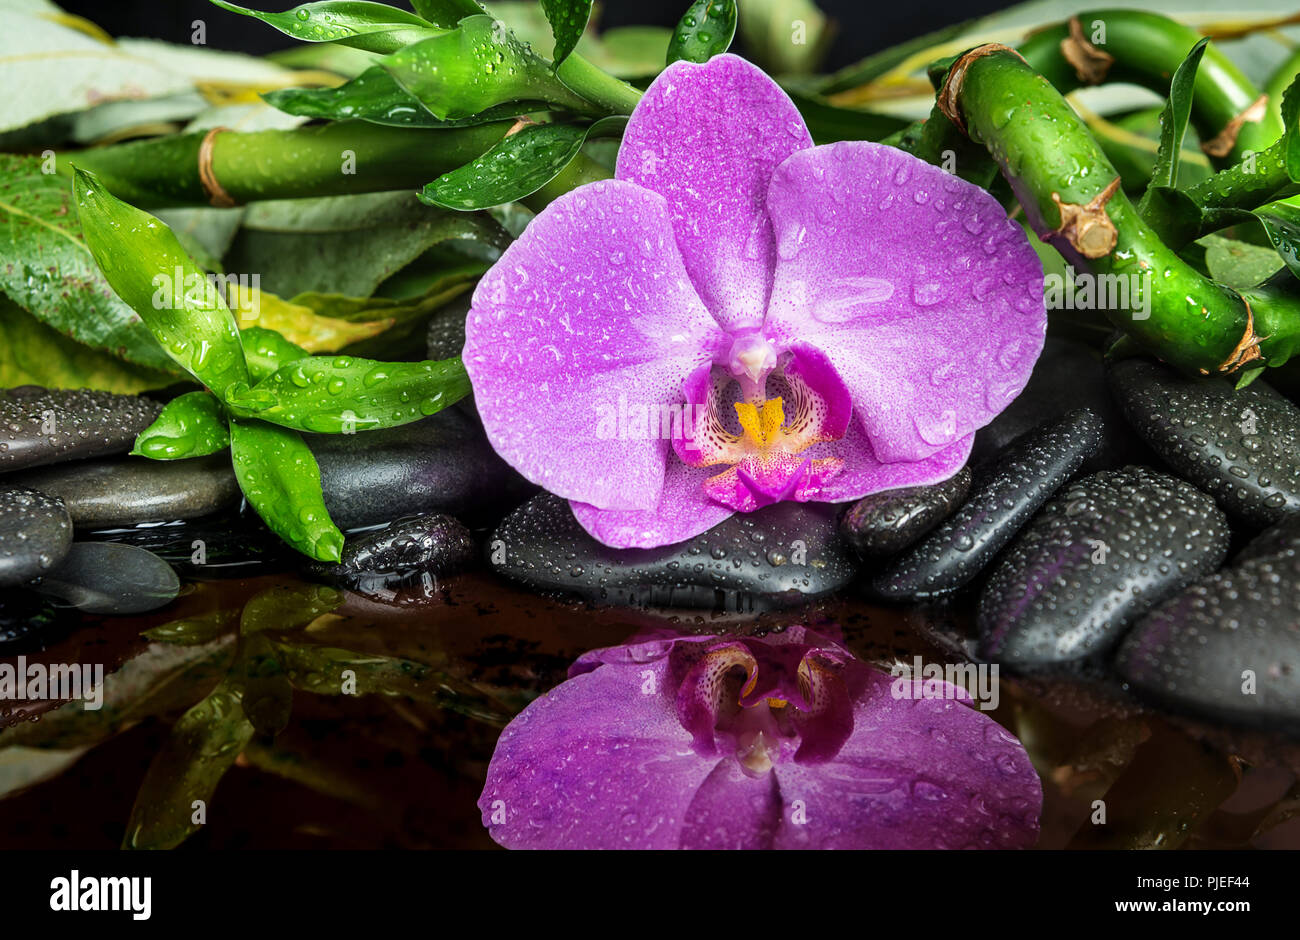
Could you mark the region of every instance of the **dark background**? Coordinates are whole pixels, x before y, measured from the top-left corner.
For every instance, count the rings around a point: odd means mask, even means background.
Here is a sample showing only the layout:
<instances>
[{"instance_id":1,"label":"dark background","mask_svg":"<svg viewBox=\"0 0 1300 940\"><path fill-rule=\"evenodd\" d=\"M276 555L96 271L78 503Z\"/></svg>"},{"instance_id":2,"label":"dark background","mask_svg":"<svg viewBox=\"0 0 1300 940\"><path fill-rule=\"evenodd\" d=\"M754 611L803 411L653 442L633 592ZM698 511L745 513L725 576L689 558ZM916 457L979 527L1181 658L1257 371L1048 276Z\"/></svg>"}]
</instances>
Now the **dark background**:
<instances>
[{"instance_id":1,"label":"dark background","mask_svg":"<svg viewBox=\"0 0 1300 940\"><path fill-rule=\"evenodd\" d=\"M215 7L204 0L58 0L64 9L93 21L114 36L139 36L188 43L193 20L201 17L205 22L209 47L260 54L290 47L297 43L264 24ZM883 3L878 0L816 0L821 9L840 25L825 67L833 69L900 42L956 22L970 19L1014 5L1006 0L905 0L899 3ZM673 26L689 5L690 0L605 0L600 20L601 26L642 25ZM283 10L298 5L299 0L242 0L240 5L267 10Z\"/></svg>"}]
</instances>

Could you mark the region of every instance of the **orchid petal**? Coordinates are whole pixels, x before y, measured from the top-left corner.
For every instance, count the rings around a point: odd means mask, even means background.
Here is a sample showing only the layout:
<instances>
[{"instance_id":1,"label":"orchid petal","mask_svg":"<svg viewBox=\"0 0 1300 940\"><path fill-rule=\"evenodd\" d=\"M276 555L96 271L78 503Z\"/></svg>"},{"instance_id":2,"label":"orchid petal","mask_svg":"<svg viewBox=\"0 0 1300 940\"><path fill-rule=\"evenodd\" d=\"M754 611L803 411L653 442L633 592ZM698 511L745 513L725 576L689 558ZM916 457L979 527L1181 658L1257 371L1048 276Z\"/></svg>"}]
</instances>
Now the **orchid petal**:
<instances>
[{"instance_id":1,"label":"orchid petal","mask_svg":"<svg viewBox=\"0 0 1300 940\"><path fill-rule=\"evenodd\" d=\"M1042 346L1046 325L1041 264L1022 231L988 192L893 148L854 140L791 154L774 173L766 200L775 231L777 260L765 331L779 346L804 341L822 350L852 395L855 416L866 432L876 459L884 463L921 460L943 450L989 422L1023 389Z\"/></svg>"},{"instance_id":2,"label":"orchid petal","mask_svg":"<svg viewBox=\"0 0 1300 940\"><path fill-rule=\"evenodd\" d=\"M479 801L483 822L497 842L509 848L677 848L690 801L711 773L718 760L702 760L691 747L691 739L664 696L642 694L648 680L656 690L665 684L666 658L636 668L606 666L568 680L531 704L504 729L489 766L485 788Z\"/></svg>"},{"instance_id":3,"label":"orchid petal","mask_svg":"<svg viewBox=\"0 0 1300 940\"><path fill-rule=\"evenodd\" d=\"M475 393L476 404L494 450L526 477L559 495L611 510L652 510L659 504L670 443L657 433L660 408L680 403L682 381L711 356L724 337L692 288L671 233L667 205L660 196L627 182L607 181L582 187L558 199L533 221L477 286L467 321L464 359ZM627 413L648 415L650 420L628 430Z\"/></svg>"},{"instance_id":4,"label":"orchid petal","mask_svg":"<svg viewBox=\"0 0 1300 940\"><path fill-rule=\"evenodd\" d=\"M811 146L811 139L797 108L783 90L754 65L726 53L701 64L679 61L669 66L652 83L631 116L619 151L616 176L662 194L668 200L676 236L689 273L702 299L725 328L760 324L767 305L775 255L771 226L765 208L768 182L775 167L791 154Z\"/></svg>"},{"instance_id":5,"label":"orchid petal","mask_svg":"<svg viewBox=\"0 0 1300 940\"><path fill-rule=\"evenodd\" d=\"M877 674L856 704L853 732L834 759L821 764L783 762L774 768L787 809L775 841L776 848L1028 848L1036 841L1042 796L1041 783L1022 746L997 723L957 698L966 698L957 688L943 683L938 697L922 697L921 682ZM912 688L914 697L893 697L895 688ZM799 801L799 817L787 810Z\"/></svg>"},{"instance_id":6,"label":"orchid petal","mask_svg":"<svg viewBox=\"0 0 1300 940\"><path fill-rule=\"evenodd\" d=\"M603 544L617 548L652 548L684 541L704 532L733 515L732 509L710 499L705 492L704 483L717 469L690 467L673 458L668 463L658 504L654 508L641 510L602 509L584 502L573 501L570 505L577 520L587 532Z\"/></svg>"}]
</instances>

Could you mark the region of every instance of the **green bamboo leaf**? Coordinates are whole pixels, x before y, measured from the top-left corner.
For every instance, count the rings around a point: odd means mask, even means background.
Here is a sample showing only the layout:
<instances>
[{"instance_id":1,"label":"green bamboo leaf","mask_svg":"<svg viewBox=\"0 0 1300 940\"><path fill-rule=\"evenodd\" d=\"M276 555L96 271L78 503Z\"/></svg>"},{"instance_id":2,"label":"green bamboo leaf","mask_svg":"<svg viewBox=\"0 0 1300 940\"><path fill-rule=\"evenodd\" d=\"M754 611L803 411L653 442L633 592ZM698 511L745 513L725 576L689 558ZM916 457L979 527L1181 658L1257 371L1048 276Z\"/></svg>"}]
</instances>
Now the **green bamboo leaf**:
<instances>
[{"instance_id":1,"label":"green bamboo leaf","mask_svg":"<svg viewBox=\"0 0 1300 940\"><path fill-rule=\"evenodd\" d=\"M125 394L133 394L170 385L177 381L175 374L132 364L108 353L80 343L51 328L0 292L0 389L32 384L50 388L89 388Z\"/></svg>"},{"instance_id":2,"label":"green bamboo leaf","mask_svg":"<svg viewBox=\"0 0 1300 940\"><path fill-rule=\"evenodd\" d=\"M310 584L286 584L269 588L254 595L246 604L240 617L240 631L245 635L270 631L286 632L305 627L324 614L332 612L342 605L345 599L342 592L326 585Z\"/></svg>"},{"instance_id":3,"label":"green bamboo leaf","mask_svg":"<svg viewBox=\"0 0 1300 940\"><path fill-rule=\"evenodd\" d=\"M179 396L168 403L153 424L137 436L132 454L149 458L167 460L203 456L223 450L229 446L229 436L226 416L216 398L206 391L196 391Z\"/></svg>"},{"instance_id":4,"label":"green bamboo leaf","mask_svg":"<svg viewBox=\"0 0 1300 940\"><path fill-rule=\"evenodd\" d=\"M1202 39L1192 49L1174 73L1167 102L1160 118L1160 141L1147 193L1158 187L1176 188L1181 150L1191 111L1197 69L1208 44L1209 39ZM1138 205L1140 213L1145 217L1151 200L1145 193Z\"/></svg>"},{"instance_id":5,"label":"green bamboo leaf","mask_svg":"<svg viewBox=\"0 0 1300 940\"><path fill-rule=\"evenodd\" d=\"M527 126L503 139L484 154L467 164L442 176L425 186L419 197L425 204L462 211L479 210L521 199L535 192L559 174L578 153L588 134L584 127L572 124L550 123Z\"/></svg>"},{"instance_id":6,"label":"green bamboo leaf","mask_svg":"<svg viewBox=\"0 0 1300 940\"><path fill-rule=\"evenodd\" d=\"M330 88L292 88L263 93L262 98L280 111L302 117L332 120L358 119L375 124L404 127L445 128L471 126L516 116L525 105L502 105L459 120L439 120L416 98L408 92L382 67L374 66L345 84Z\"/></svg>"},{"instance_id":7,"label":"green bamboo leaf","mask_svg":"<svg viewBox=\"0 0 1300 940\"><path fill-rule=\"evenodd\" d=\"M296 431L255 420L236 420L231 422L231 449L236 477L248 502L274 532L298 551L319 561L340 561L343 535L331 520L323 499L319 467L314 456Z\"/></svg>"},{"instance_id":8,"label":"green bamboo leaf","mask_svg":"<svg viewBox=\"0 0 1300 940\"><path fill-rule=\"evenodd\" d=\"M324 433L347 433L397 426L432 415L470 393L470 382L460 359L416 362L383 362L346 356L315 356L285 365L251 389L231 398L229 405L233 413L242 418L254 418L296 430Z\"/></svg>"},{"instance_id":9,"label":"green bamboo leaf","mask_svg":"<svg viewBox=\"0 0 1300 940\"><path fill-rule=\"evenodd\" d=\"M74 189L85 240L110 286L137 312L171 358L220 396L233 386L250 382L234 319L216 287L185 253L172 231L154 217L116 198L87 172L75 170Z\"/></svg>"},{"instance_id":10,"label":"green bamboo leaf","mask_svg":"<svg viewBox=\"0 0 1300 940\"><path fill-rule=\"evenodd\" d=\"M309 352L273 330L261 327L250 327L242 330L240 334L248 367L253 381L257 382L272 374L283 365L310 356Z\"/></svg>"},{"instance_id":11,"label":"green bamboo leaf","mask_svg":"<svg viewBox=\"0 0 1300 940\"><path fill-rule=\"evenodd\" d=\"M748 56L770 74L786 76L814 74L833 37L834 26L813 0L746 0L737 4L739 17L738 29Z\"/></svg>"},{"instance_id":12,"label":"green bamboo leaf","mask_svg":"<svg viewBox=\"0 0 1300 940\"><path fill-rule=\"evenodd\" d=\"M305 42L333 42L371 52L388 53L438 33L432 24L419 16L386 4L361 0L324 0L303 4L282 12L263 12L238 6L225 0L211 0L216 6L229 11L257 18L286 34Z\"/></svg>"},{"instance_id":13,"label":"green bamboo leaf","mask_svg":"<svg viewBox=\"0 0 1300 940\"><path fill-rule=\"evenodd\" d=\"M192 617L179 619L144 631L140 634L155 642L184 646L198 646L212 642L235 629L239 622L239 612L235 610L221 609Z\"/></svg>"},{"instance_id":14,"label":"green bamboo leaf","mask_svg":"<svg viewBox=\"0 0 1300 940\"><path fill-rule=\"evenodd\" d=\"M1300 207L1292 199L1270 203L1254 211L1254 216L1259 219L1276 253L1285 265L1296 277L1300 277Z\"/></svg>"},{"instance_id":15,"label":"green bamboo leaf","mask_svg":"<svg viewBox=\"0 0 1300 940\"><path fill-rule=\"evenodd\" d=\"M456 244L494 251L504 249L511 239L489 216L441 210L422 204L413 192L406 191L262 202L249 207L243 227L226 258L228 270L260 272L260 288L287 299L313 292L359 297L371 296L381 284L437 245Z\"/></svg>"},{"instance_id":16,"label":"green bamboo leaf","mask_svg":"<svg viewBox=\"0 0 1300 940\"><path fill-rule=\"evenodd\" d=\"M540 0L540 4L551 26L555 40L555 46L552 58L555 66L559 66L572 52L585 31L592 12L592 0Z\"/></svg>"},{"instance_id":17,"label":"green bamboo leaf","mask_svg":"<svg viewBox=\"0 0 1300 940\"><path fill-rule=\"evenodd\" d=\"M1287 173L1291 180L1300 182L1300 75L1284 91L1281 106L1281 112L1284 125L1285 157Z\"/></svg>"},{"instance_id":18,"label":"green bamboo leaf","mask_svg":"<svg viewBox=\"0 0 1300 940\"><path fill-rule=\"evenodd\" d=\"M452 27L465 17L485 13L484 8L475 0L412 0L412 6L416 13L429 22L442 27Z\"/></svg>"},{"instance_id":19,"label":"green bamboo leaf","mask_svg":"<svg viewBox=\"0 0 1300 940\"><path fill-rule=\"evenodd\" d=\"M168 740L150 765L133 806L123 843L124 848L145 849L174 848L199 829L195 820L195 800L207 807L221 779L254 734L254 727L246 718L241 706L241 693L235 678L228 678L219 684L207 697L184 713L174 726Z\"/></svg>"},{"instance_id":20,"label":"green bamboo leaf","mask_svg":"<svg viewBox=\"0 0 1300 940\"><path fill-rule=\"evenodd\" d=\"M87 346L152 369L175 373L176 367L134 310L113 292L87 248L67 178L42 171L49 166L41 158L0 153L0 289L16 303L53 330Z\"/></svg>"},{"instance_id":21,"label":"green bamboo leaf","mask_svg":"<svg viewBox=\"0 0 1300 940\"><path fill-rule=\"evenodd\" d=\"M590 106L555 77L548 61L538 56L490 15L465 17L457 29L415 43L385 57L380 64L438 119L464 119L506 102L542 101L581 112L590 111Z\"/></svg>"},{"instance_id":22,"label":"green bamboo leaf","mask_svg":"<svg viewBox=\"0 0 1300 940\"><path fill-rule=\"evenodd\" d=\"M1208 235L1198 243L1205 246L1205 263L1209 276L1218 283L1240 290L1254 287L1274 276L1285 267L1277 253L1267 247L1216 235Z\"/></svg>"},{"instance_id":23,"label":"green bamboo leaf","mask_svg":"<svg viewBox=\"0 0 1300 940\"><path fill-rule=\"evenodd\" d=\"M695 0L678 23L669 46L667 57L668 64L680 60L701 63L716 55L726 52L734 37L737 24L737 8L735 0Z\"/></svg>"}]
</instances>

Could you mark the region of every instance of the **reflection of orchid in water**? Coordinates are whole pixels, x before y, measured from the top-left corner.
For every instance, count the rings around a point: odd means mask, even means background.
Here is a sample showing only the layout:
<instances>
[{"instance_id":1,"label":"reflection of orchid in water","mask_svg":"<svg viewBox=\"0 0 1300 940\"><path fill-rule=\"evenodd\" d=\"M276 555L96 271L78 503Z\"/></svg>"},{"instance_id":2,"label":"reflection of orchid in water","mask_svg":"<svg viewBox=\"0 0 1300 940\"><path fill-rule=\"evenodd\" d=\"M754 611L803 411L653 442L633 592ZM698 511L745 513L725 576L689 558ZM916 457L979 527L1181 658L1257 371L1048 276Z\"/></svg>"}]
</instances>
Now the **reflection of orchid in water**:
<instances>
[{"instance_id":1,"label":"reflection of orchid in water","mask_svg":"<svg viewBox=\"0 0 1300 940\"><path fill-rule=\"evenodd\" d=\"M1037 836L1042 786L1021 744L988 717L959 700L964 694L953 686L894 679L856 659L843 646L800 626L764 638L688 637L640 642L591 652L573 666L570 679L529 706L502 732L479 806L493 839L510 848L1008 848L1032 846Z\"/></svg>"},{"instance_id":2,"label":"reflection of orchid in water","mask_svg":"<svg viewBox=\"0 0 1300 940\"><path fill-rule=\"evenodd\" d=\"M577 188L543 210L478 285L467 324L464 360L486 431L495 449L525 476L570 501L578 521L596 538L615 547L652 547L690 538L732 515L782 500L846 501L889 488L941 482L965 464L974 433L1021 391L1041 348L1046 324L1040 265L1024 234L988 192L893 148L857 140L815 147L796 107L776 83L740 58L723 54L702 65L674 62L655 80L632 115L619 151L616 179ZM598 427L613 410L628 411L627 402L639 405L613 438Z\"/></svg>"}]
</instances>

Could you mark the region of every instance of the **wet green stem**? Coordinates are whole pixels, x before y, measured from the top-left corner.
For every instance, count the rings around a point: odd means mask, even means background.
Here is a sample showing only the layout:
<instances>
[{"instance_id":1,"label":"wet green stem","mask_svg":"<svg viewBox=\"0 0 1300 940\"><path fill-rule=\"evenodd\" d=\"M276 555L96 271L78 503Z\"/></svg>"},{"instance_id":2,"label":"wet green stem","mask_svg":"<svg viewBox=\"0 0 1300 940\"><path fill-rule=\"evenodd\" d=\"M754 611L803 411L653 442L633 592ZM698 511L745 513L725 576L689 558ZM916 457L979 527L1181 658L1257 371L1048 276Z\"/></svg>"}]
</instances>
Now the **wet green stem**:
<instances>
[{"instance_id":1,"label":"wet green stem","mask_svg":"<svg viewBox=\"0 0 1300 940\"><path fill-rule=\"evenodd\" d=\"M215 135L211 144L211 167L216 180L237 204L258 200L309 197L419 188L435 177L471 161L499 141L512 126L512 121L498 121L467 128L423 130L354 122L339 122L298 129L249 132L224 131ZM118 197L141 208L211 205L212 197L201 181L199 156L204 133L192 133L59 154L58 171L70 177L72 165L92 172Z\"/></svg>"},{"instance_id":2,"label":"wet green stem","mask_svg":"<svg viewBox=\"0 0 1300 940\"><path fill-rule=\"evenodd\" d=\"M1034 230L1073 263L1091 274L1127 276L1129 289L1141 289L1144 302L1130 310L1107 308L1106 317L1144 348L1184 371L1195 374L1232 374L1261 365L1281 365L1300 347L1300 297L1272 286L1236 292L1201 275L1161 241L1121 190L1111 188L1119 177L1078 116L1051 83L1006 47L986 46L962 57L950 74L940 98L949 116L989 151L1012 186ZM1113 229L1114 244L1107 248L1108 229Z\"/></svg>"}]
</instances>

